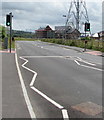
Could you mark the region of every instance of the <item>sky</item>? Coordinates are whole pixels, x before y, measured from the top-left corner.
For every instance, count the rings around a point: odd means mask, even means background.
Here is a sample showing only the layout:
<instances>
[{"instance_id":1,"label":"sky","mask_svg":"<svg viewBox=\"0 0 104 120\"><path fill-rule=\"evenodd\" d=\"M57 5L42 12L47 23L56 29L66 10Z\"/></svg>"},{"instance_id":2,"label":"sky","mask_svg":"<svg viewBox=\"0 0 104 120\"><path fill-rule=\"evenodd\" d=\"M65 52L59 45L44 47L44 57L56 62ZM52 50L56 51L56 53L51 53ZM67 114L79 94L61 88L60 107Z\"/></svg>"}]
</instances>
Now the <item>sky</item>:
<instances>
[{"instance_id":1,"label":"sky","mask_svg":"<svg viewBox=\"0 0 104 120\"><path fill-rule=\"evenodd\" d=\"M2 6L0 10L1 15L0 16L3 19L0 19L0 24L5 25L6 21L6 14L12 12L13 16L13 29L18 30L30 31L34 31L39 28L41 27L45 27L48 25L49 25L53 28L51 29L55 29L55 26L61 26L65 25L66 19L67 18L62 16L64 15L68 15L68 11L70 6L71 0L32 0L26 1L28 0L22 0L22 2L19 0L16 3L16 0L2 0ZM91 32L94 33L102 31L102 16L104 17L102 14L102 1L100 0L87 0L86 3L88 14L91 25Z\"/></svg>"},{"instance_id":2,"label":"sky","mask_svg":"<svg viewBox=\"0 0 104 120\"><path fill-rule=\"evenodd\" d=\"M103 0L102 7L102 28L104 31L104 0Z\"/></svg>"}]
</instances>

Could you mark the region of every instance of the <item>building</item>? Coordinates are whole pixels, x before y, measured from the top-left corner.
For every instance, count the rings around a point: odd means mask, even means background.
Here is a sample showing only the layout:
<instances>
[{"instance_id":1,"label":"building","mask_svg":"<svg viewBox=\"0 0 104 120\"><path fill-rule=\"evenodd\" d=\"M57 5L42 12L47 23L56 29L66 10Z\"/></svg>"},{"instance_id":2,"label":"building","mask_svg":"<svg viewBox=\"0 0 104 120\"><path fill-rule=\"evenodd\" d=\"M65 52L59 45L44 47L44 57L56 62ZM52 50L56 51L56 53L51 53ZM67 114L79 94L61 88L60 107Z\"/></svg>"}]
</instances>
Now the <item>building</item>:
<instances>
[{"instance_id":1,"label":"building","mask_svg":"<svg viewBox=\"0 0 104 120\"><path fill-rule=\"evenodd\" d=\"M80 33L77 29L73 28L70 26L55 26L55 34L56 38L60 38L73 39L78 39L76 38L80 37L81 34Z\"/></svg>"},{"instance_id":2,"label":"building","mask_svg":"<svg viewBox=\"0 0 104 120\"><path fill-rule=\"evenodd\" d=\"M54 38L55 37L55 33L49 25L48 24L45 28L41 28L41 27L37 30L35 30L35 34L36 38Z\"/></svg>"},{"instance_id":3,"label":"building","mask_svg":"<svg viewBox=\"0 0 104 120\"><path fill-rule=\"evenodd\" d=\"M40 28L37 30L35 30L35 34L36 38L59 38L74 39L78 39L76 38L80 37L81 34L80 33L78 30L74 29L70 26L55 26L55 31L53 30L52 29L48 24L45 28Z\"/></svg>"},{"instance_id":4,"label":"building","mask_svg":"<svg viewBox=\"0 0 104 120\"><path fill-rule=\"evenodd\" d=\"M98 39L99 39L99 34L97 33L93 34L92 34L91 38Z\"/></svg>"},{"instance_id":5,"label":"building","mask_svg":"<svg viewBox=\"0 0 104 120\"><path fill-rule=\"evenodd\" d=\"M98 33L99 37L99 38L104 40L104 31L102 31Z\"/></svg>"},{"instance_id":6,"label":"building","mask_svg":"<svg viewBox=\"0 0 104 120\"><path fill-rule=\"evenodd\" d=\"M94 34L92 34L91 38L97 39L98 40L102 40L103 39L104 41L104 31L99 32Z\"/></svg>"},{"instance_id":7,"label":"building","mask_svg":"<svg viewBox=\"0 0 104 120\"><path fill-rule=\"evenodd\" d=\"M81 33L76 29L75 29L71 32L67 32L66 37L68 39L78 39L80 37Z\"/></svg>"}]
</instances>

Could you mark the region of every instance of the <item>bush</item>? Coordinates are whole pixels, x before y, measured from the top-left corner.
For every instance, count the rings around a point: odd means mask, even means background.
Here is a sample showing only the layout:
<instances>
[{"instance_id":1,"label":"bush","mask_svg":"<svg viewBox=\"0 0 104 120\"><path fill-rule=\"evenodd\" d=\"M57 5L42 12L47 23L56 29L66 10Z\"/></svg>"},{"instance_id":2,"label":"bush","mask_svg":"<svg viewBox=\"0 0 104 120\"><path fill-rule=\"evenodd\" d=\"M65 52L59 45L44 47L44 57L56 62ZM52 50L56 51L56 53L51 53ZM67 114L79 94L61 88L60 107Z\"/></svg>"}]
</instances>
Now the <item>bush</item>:
<instances>
[{"instance_id":1,"label":"bush","mask_svg":"<svg viewBox=\"0 0 104 120\"><path fill-rule=\"evenodd\" d=\"M89 49L92 49L93 47L94 46L90 45L86 47Z\"/></svg>"},{"instance_id":2,"label":"bush","mask_svg":"<svg viewBox=\"0 0 104 120\"><path fill-rule=\"evenodd\" d=\"M75 42L73 40L70 44L70 46L76 46Z\"/></svg>"},{"instance_id":3,"label":"bush","mask_svg":"<svg viewBox=\"0 0 104 120\"><path fill-rule=\"evenodd\" d=\"M62 39L57 39L55 43L60 44L62 44Z\"/></svg>"},{"instance_id":4,"label":"bush","mask_svg":"<svg viewBox=\"0 0 104 120\"><path fill-rule=\"evenodd\" d=\"M81 40L91 40L91 38L89 37L85 37L81 38Z\"/></svg>"},{"instance_id":5,"label":"bush","mask_svg":"<svg viewBox=\"0 0 104 120\"><path fill-rule=\"evenodd\" d=\"M82 38L81 39L81 40L85 40L85 37L84 37Z\"/></svg>"},{"instance_id":6,"label":"bush","mask_svg":"<svg viewBox=\"0 0 104 120\"><path fill-rule=\"evenodd\" d=\"M82 39L80 40L70 40L66 39L68 40L58 39L42 39L42 41L47 42L49 42L59 44L71 46L76 46L77 47L84 48L85 46L85 38L84 37L82 41ZM87 38L87 42L88 40L86 47L88 49L99 50L103 52L104 52L104 47L101 47L104 45L101 45L102 44L104 44L103 42L100 43L100 48L99 46L98 48L98 45L94 39Z\"/></svg>"}]
</instances>

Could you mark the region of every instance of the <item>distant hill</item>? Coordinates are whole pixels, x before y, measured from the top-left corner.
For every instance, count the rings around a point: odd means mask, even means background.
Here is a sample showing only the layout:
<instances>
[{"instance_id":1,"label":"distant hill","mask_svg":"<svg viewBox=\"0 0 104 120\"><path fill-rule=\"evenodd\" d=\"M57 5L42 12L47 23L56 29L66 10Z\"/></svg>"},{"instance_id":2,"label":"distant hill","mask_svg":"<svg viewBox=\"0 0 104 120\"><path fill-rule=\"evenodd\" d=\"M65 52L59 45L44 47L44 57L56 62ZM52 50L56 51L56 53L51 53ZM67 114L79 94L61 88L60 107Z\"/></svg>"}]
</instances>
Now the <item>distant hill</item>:
<instances>
[{"instance_id":1,"label":"distant hill","mask_svg":"<svg viewBox=\"0 0 104 120\"><path fill-rule=\"evenodd\" d=\"M2 30L2 26L0 24L0 32Z\"/></svg>"},{"instance_id":2,"label":"distant hill","mask_svg":"<svg viewBox=\"0 0 104 120\"><path fill-rule=\"evenodd\" d=\"M13 33L13 37L17 37L30 38L34 38L35 33L23 31L15 30L13 30L12 33Z\"/></svg>"},{"instance_id":3,"label":"distant hill","mask_svg":"<svg viewBox=\"0 0 104 120\"><path fill-rule=\"evenodd\" d=\"M12 30L12 33L13 37L17 37L30 38L34 38L35 33L23 31L16 30ZM6 27L2 26L1 24L0 26L0 38L2 35L2 28L5 28L5 32L7 30Z\"/></svg>"}]
</instances>

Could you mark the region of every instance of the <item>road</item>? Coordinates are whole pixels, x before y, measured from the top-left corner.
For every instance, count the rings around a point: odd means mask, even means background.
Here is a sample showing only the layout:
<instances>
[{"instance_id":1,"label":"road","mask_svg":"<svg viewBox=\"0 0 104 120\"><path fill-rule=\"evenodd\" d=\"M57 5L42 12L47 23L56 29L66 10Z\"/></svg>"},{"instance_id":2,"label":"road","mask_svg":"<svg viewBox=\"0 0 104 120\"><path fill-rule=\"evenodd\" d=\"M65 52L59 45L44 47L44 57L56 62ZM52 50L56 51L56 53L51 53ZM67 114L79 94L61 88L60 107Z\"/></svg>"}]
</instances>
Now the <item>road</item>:
<instances>
[{"instance_id":1,"label":"road","mask_svg":"<svg viewBox=\"0 0 104 120\"><path fill-rule=\"evenodd\" d=\"M49 118L58 118L62 119L69 118L67 119L74 118L102 118L102 64L102 59L100 56L96 56L77 51L78 50L68 49L64 47L64 46L52 44L53 43L48 43L37 41L18 41L16 43L17 61L19 65L20 73L22 76L29 100L36 118ZM31 110L30 109L31 118L33 114L31 114Z\"/></svg>"}]
</instances>

